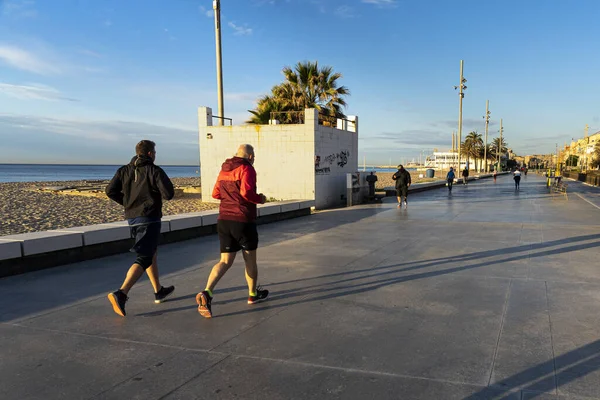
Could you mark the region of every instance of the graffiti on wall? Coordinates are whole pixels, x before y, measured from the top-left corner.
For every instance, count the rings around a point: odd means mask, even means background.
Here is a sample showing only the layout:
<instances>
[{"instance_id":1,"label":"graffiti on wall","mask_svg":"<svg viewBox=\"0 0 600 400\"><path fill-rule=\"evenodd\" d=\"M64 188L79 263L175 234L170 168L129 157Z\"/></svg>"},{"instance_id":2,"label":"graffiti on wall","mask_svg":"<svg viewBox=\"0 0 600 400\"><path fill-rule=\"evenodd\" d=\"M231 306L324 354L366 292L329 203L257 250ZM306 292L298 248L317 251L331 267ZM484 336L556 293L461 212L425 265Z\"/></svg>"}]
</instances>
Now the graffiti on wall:
<instances>
[{"instance_id":1,"label":"graffiti on wall","mask_svg":"<svg viewBox=\"0 0 600 400\"><path fill-rule=\"evenodd\" d=\"M350 156L350 152L348 150L344 150L337 153L333 153L328 155L323 158L319 155L315 155L315 173L321 175L328 175L331 171L331 167L337 164L338 167L343 168L348 164L348 160Z\"/></svg>"},{"instance_id":2,"label":"graffiti on wall","mask_svg":"<svg viewBox=\"0 0 600 400\"><path fill-rule=\"evenodd\" d=\"M360 192L360 173L358 172L354 173L352 173L352 191L353 193L357 193Z\"/></svg>"},{"instance_id":3,"label":"graffiti on wall","mask_svg":"<svg viewBox=\"0 0 600 400\"><path fill-rule=\"evenodd\" d=\"M339 160L337 164L341 167L343 168L348 162L348 158L350 154L349 151L343 151L337 154Z\"/></svg>"}]
</instances>

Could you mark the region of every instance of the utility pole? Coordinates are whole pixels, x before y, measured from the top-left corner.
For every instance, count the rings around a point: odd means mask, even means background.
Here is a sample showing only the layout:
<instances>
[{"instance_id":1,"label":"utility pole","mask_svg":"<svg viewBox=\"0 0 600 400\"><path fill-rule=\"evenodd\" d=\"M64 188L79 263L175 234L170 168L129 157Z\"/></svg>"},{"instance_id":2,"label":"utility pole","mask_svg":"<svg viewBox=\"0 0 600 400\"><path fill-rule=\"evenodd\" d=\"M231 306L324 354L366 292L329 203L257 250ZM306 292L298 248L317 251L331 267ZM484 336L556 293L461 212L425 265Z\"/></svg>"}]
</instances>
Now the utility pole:
<instances>
[{"instance_id":1,"label":"utility pole","mask_svg":"<svg viewBox=\"0 0 600 400\"><path fill-rule=\"evenodd\" d=\"M585 133L585 144L584 159L585 161L583 166L585 169L585 170L587 174L588 164L588 155L589 139L588 135L589 127L587 123L584 129Z\"/></svg>"},{"instance_id":2,"label":"utility pole","mask_svg":"<svg viewBox=\"0 0 600 400\"><path fill-rule=\"evenodd\" d=\"M216 49L216 58L217 80L218 107L219 117L219 125L223 127L224 121L224 111L223 88L222 65L221 37L220 5L220 0L213 0L213 6L215 17L215 27Z\"/></svg>"},{"instance_id":3,"label":"utility pole","mask_svg":"<svg viewBox=\"0 0 600 400\"><path fill-rule=\"evenodd\" d=\"M489 110L489 100L486 100L486 115L484 116L485 120L485 136L484 153L484 157L485 165L484 172L488 174L489 168L488 169L487 153L488 133L489 121L491 112Z\"/></svg>"},{"instance_id":4,"label":"utility pole","mask_svg":"<svg viewBox=\"0 0 600 400\"><path fill-rule=\"evenodd\" d=\"M454 87L455 89L459 89L459 110L458 133L457 141L458 157L458 168L460 171L461 167L460 163L461 161L461 153L462 131L462 106L464 95L464 91L468 87L464 84L468 81L463 77L463 70L464 62L462 59L460 62L460 84Z\"/></svg>"},{"instance_id":5,"label":"utility pole","mask_svg":"<svg viewBox=\"0 0 600 400\"><path fill-rule=\"evenodd\" d=\"M500 128L499 130L500 134L499 141L499 145L497 150L499 153L498 166L499 172L502 172L501 155L502 157L503 149L503 142L502 140L503 134L502 119L500 119Z\"/></svg>"}]
</instances>

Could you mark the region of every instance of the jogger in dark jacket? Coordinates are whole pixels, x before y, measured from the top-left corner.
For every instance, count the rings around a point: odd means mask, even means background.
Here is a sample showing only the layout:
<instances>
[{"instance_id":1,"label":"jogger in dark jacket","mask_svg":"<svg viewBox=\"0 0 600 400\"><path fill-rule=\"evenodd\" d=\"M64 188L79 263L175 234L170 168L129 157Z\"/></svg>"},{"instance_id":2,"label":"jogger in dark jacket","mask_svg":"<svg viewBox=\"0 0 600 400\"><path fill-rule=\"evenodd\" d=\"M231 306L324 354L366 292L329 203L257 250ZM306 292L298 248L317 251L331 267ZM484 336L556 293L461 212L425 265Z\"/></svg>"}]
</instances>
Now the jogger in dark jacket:
<instances>
[{"instance_id":1,"label":"jogger in dark jacket","mask_svg":"<svg viewBox=\"0 0 600 400\"><path fill-rule=\"evenodd\" d=\"M132 237L136 242L130 251L136 253L137 257L134 263L130 268L120 289L107 295L117 315L126 316L125 305L129 291L146 270L155 293L155 303L160 303L175 290L173 286L165 288L160 285L157 261L157 247L160 239L162 208L162 199L169 200L174 197L174 186L164 171L154 164L156 154L154 141L142 140L136 146L136 155L130 163L119 168L115 175L106 188L106 193L109 198L124 206Z\"/></svg>"},{"instance_id":2,"label":"jogger in dark jacket","mask_svg":"<svg viewBox=\"0 0 600 400\"><path fill-rule=\"evenodd\" d=\"M403 165L398 165L398 171L391 177L395 182L398 204L398 208L400 208L402 204L402 199L404 199L404 204L407 208L407 199L408 189L411 184L411 176L409 172L405 169L404 169Z\"/></svg>"}]
</instances>

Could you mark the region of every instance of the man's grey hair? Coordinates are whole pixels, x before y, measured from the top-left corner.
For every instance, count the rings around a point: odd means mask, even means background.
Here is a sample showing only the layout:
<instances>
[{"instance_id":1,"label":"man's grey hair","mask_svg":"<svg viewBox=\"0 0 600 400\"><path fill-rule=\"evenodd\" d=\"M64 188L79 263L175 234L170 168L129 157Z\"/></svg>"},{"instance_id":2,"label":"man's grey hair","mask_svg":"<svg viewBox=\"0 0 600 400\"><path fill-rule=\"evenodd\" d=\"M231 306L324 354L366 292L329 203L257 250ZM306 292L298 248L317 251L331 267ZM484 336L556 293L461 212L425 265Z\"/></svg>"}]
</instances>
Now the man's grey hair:
<instances>
[{"instance_id":1,"label":"man's grey hair","mask_svg":"<svg viewBox=\"0 0 600 400\"><path fill-rule=\"evenodd\" d=\"M244 144L240 145L235 156L247 159L250 157L248 156L254 155L254 149L252 145L248 144Z\"/></svg>"}]
</instances>

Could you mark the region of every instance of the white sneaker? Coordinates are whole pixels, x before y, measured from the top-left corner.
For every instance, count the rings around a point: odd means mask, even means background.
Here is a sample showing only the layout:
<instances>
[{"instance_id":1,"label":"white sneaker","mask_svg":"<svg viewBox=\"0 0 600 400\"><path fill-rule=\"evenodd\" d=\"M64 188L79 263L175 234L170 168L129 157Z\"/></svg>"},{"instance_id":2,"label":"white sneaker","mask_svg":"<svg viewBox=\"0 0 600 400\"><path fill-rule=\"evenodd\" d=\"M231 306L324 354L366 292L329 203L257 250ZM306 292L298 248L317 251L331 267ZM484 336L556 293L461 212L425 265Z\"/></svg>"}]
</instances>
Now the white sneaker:
<instances>
[{"instance_id":1,"label":"white sneaker","mask_svg":"<svg viewBox=\"0 0 600 400\"><path fill-rule=\"evenodd\" d=\"M406 207L407 207L407 203L405 200L404 205Z\"/></svg>"}]
</instances>

